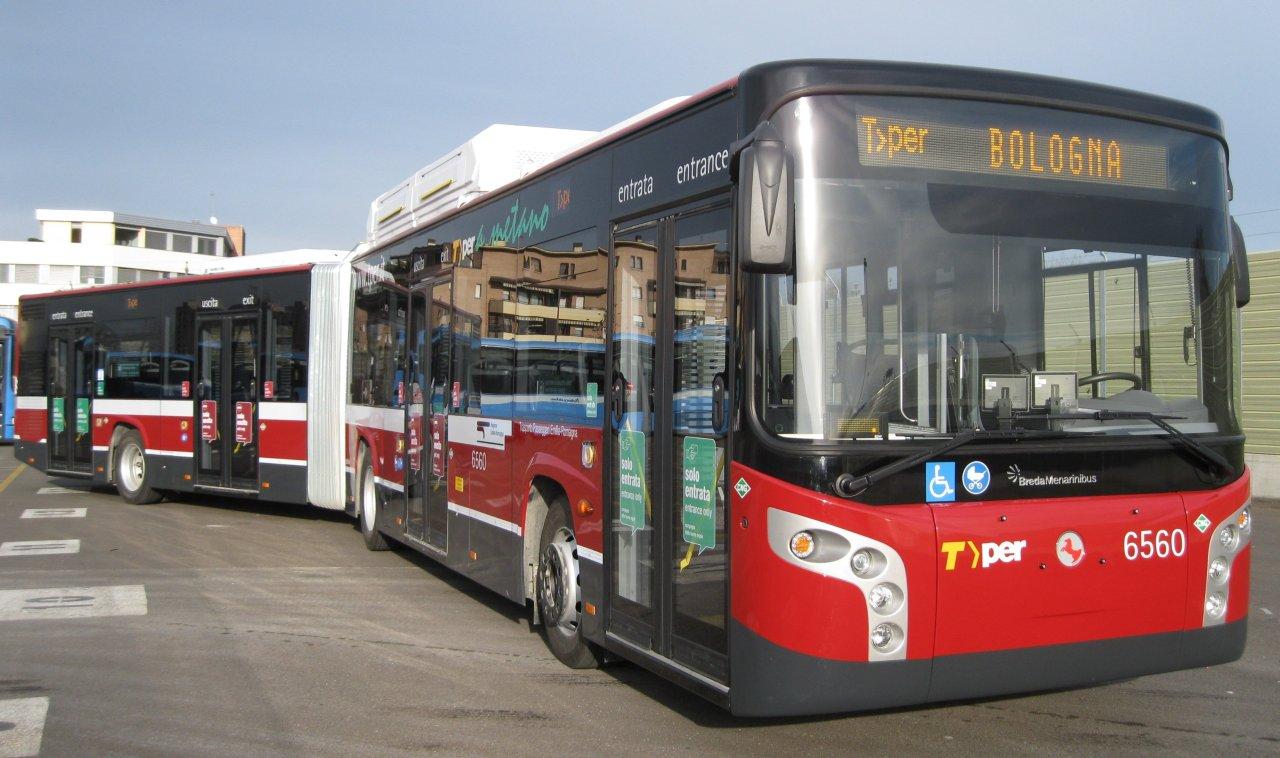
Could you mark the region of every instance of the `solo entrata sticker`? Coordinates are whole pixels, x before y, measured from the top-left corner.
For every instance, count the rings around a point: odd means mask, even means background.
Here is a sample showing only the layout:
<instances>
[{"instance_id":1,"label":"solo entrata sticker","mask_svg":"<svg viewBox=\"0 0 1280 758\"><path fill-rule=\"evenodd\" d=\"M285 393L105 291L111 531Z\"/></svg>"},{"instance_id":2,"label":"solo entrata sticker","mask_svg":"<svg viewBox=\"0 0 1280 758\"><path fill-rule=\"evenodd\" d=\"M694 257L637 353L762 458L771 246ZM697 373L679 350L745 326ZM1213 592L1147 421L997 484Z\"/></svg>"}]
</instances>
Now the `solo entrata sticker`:
<instances>
[{"instance_id":1,"label":"solo entrata sticker","mask_svg":"<svg viewBox=\"0 0 1280 758\"><path fill-rule=\"evenodd\" d=\"M253 442L253 402L236 402L234 406L235 421L234 430L235 442L242 444L248 444Z\"/></svg>"},{"instance_id":2,"label":"solo entrata sticker","mask_svg":"<svg viewBox=\"0 0 1280 758\"><path fill-rule=\"evenodd\" d=\"M1085 555L1084 543L1081 537L1073 531L1067 531L1060 535L1056 543L1055 552L1060 562L1067 567L1077 566L1083 559Z\"/></svg>"},{"instance_id":3,"label":"solo entrata sticker","mask_svg":"<svg viewBox=\"0 0 1280 758\"><path fill-rule=\"evenodd\" d=\"M644 432L623 430L618 432L619 464L618 485L619 519L621 524L632 529L642 529L646 523L645 490L646 440Z\"/></svg>"},{"instance_id":4,"label":"solo entrata sticker","mask_svg":"<svg viewBox=\"0 0 1280 758\"><path fill-rule=\"evenodd\" d=\"M56 397L52 399L51 418L52 429L54 433L62 433L65 429L65 398L61 397Z\"/></svg>"},{"instance_id":5,"label":"solo entrata sticker","mask_svg":"<svg viewBox=\"0 0 1280 758\"><path fill-rule=\"evenodd\" d=\"M686 543L704 548L714 548L716 544L715 466L717 449L714 438L686 437L683 443L683 468L682 483L683 499L682 516L683 538Z\"/></svg>"},{"instance_id":6,"label":"solo entrata sticker","mask_svg":"<svg viewBox=\"0 0 1280 758\"><path fill-rule=\"evenodd\" d=\"M89 433L90 421L90 400L87 398L77 398L76 403L76 435L83 435Z\"/></svg>"},{"instance_id":7,"label":"solo entrata sticker","mask_svg":"<svg viewBox=\"0 0 1280 758\"><path fill-rule=\"evenodd\" d=\"M203 400L200 404L200 426L201 438L206 441L215 441L218 437L218 433L216 421L217 415L217 402L212 400Z\"/></svg>"}]
</instances>

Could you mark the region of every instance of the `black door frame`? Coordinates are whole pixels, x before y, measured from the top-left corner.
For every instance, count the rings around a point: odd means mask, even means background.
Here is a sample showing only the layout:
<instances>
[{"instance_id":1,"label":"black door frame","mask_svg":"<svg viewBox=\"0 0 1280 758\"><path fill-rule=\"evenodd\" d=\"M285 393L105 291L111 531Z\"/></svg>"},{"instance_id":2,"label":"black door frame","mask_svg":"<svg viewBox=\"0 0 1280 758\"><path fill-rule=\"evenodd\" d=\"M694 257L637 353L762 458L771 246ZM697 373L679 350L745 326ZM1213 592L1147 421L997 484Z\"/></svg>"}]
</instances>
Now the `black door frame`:
<instances>
[{"instance_id":1,"label":"black door frame","mask_svg":"<svg viewBox=\"0 0 1280 758\"><path fill-rule=\"evenodd\" d=\"M195 320L195 353L193 405L193 415L195 430L194 487L205 489L233 490L239 492L259 492L260 465L258 448L261 371L264 355L264 327L262 313L257 310L197 314ZM254 440L253 465L253 481L234 477L233 466L235 424L234 371L234 324L238 321L248 321L254 330L255 339L254 366L254 380L249 398L253 406L253 417L250 421L250 429ZM215 481L213 472L202 472L200 462L201 447L206 444L201 429L201 403L207 399L203 379L205 356L200 340L202 327L211 323L218 324L220 365L222 396L217 399L218 404L216 424L218 437L221 443L219 471Z\"/></svg>"},{"instance_id":2,"label":"black door frame","mask_svg":"<svg viewBox=\"0 0 1280 758\"><path fill-rule=\"evenodd\" d=\"M449 354L449 376L443 389L446 394L445 421L442 425L440 444L444 471L437 501L433 499L431 487L433 403L432 365L437 355L431 343L433 297L434 289L443 284L449 284L449 331L453 330L453 277L452 270L415 282L408 293L405 346L407 377L410 381L420 375L427 380L421 391L420 465L417 471L406 464L406 479L417 476L416 489L420 492L421 530L419 534L410 534L410 488L406 480L403 498L404 522L400 532L435 551L447 554L449 548L448 483L448 400L452 378L453 355ZM415 322L414 297L421 297L425 300L422 315L425 330L425 356L416 353L419 325ZM415 400L411 381L407 385L404 406L404 438L411 441L411 405ZM443 511L443 545L432 540L432 508Z\"/></svg>"},{"instance_id":3,"label":"black door frame","mask_svg":"<svg viewBox=\"0 0 1280 758\"><path fill-rule=\"evenodd\" d=\"M652 525L655 534L651 548L653 564L652 627L618 612L613 603L615 554L613 522L619 506L617 473L614 467L617 430L614 426L614 394L612 378L605 382L606 418L603 487L606 506L602 527L604 553L603 576L604 628L608 637L636 653L658 661L675 675L692 677L718 690L726 686L673 658L674 598L674 529L678 511L674 498L674 426L675 288L677 265L675 261L676 223L682 218L723 208L729 211L730 278L725 293L731 315L736 304L733 245L732 202L730 193L717 193L610 225L609 288L606 323L611 327L617 312L617 300L630 294L617 291L615 270L624 264L614 247L619 235L655 224L657 299L657 324L653 362L653 402L649 410L652 421L648 454L653 462L650 484L654 511ZM728 623L730 529L726 529L725 562L726 632ZM606 341L606 367L610 372L615 364L615 341L610 333ZM724 470L721 478L728 482L732 433L725 434ZM726 347L726 363L730 373L728 387L733 387L732 368L736 360L731 341ZM634 637L647 631L650 638L647 648ZM725 498L726 525L731 498Z\"/></svg>"},{"instance_id":4,"label":"black door frame","mask_svg":"<svg viewBox=\"0 0 1280 758\"><path fill-rule=\"evenodd\" d=\"M92 474L92 407L96 365L96 351L92 344L93 328L90 324L63 324L49 327L49 340L46 356L46 362L58 339L64 340L67 355L62 363L63 376L51 378L50 392L46 403L47 416L46 427L49 470L79 475ZM66 455L55 462L53 454L55 432L53 427L54 403L59 400L63 403L63 412ZM76 425L79 415L77 399L82 398L89 400L88 428L84 435L90 438L86 444L77 444ZM76 385L76 360L81 355L85 356L88 387L87 394L80 395L81 386ZM60 396L55 394L57 379L64 382Z\"/></svg>"}]
</instances>

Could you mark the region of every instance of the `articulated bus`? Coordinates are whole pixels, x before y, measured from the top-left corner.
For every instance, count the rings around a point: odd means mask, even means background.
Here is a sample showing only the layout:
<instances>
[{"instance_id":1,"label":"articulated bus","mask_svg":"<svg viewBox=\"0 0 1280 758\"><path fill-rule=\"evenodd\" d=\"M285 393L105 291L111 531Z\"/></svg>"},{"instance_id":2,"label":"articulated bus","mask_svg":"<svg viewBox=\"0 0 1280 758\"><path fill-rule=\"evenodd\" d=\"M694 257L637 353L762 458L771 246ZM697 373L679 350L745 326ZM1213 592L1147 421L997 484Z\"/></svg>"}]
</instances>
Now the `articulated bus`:
<instances>
[{"instance_id":1,"label":"articulated bus","mask_svg":"<svg viewBox=\"0 0 1280 758\"><path fill-rule=\"evenodd\" d=\"M626 658L741 715L819 714L1066 687L1237 660L1245 647L1252 523L1239 413L1237 309L1248 301L1247 259L1228 207L1227 150L1220 119L1199 106L1102 86L1005 72L897 63L801 61L765 64L602 135L511 182L382 238L341 262L23 298L16 455L47 472L113 483L127 500L146 503L167 492L201 491L346 510L372 550L400 542L529 608L555 657L575 668ZM376 215L373 225L410 211L402 204ZM405 201L427 201L450 178Z\"/></svg>"}]
</instances>

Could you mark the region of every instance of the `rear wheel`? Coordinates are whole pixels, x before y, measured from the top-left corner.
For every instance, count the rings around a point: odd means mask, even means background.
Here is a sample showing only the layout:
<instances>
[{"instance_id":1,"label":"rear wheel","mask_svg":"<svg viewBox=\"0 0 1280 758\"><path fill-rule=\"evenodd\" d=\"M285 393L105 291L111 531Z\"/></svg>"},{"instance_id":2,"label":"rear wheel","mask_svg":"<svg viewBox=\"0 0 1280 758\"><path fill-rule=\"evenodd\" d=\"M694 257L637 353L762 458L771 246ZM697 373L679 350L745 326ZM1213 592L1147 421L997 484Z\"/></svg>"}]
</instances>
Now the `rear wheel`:
<instances>
[{"instance_id":1,"label":"rear wheel","mask_svg":"<svg viewBox=\"0 0 1280 758\"><path fill-rule=\"evenodd\" d=\"M115 465L114 478L117 490L121 497L130 503L139 504L157 503L163 496L152 487L153 478L146 459L145 450L139 433L130 429L121 435L115 451Z\"/></svg>"},{"instance_id":2,"label":"rear wheel","mask_svg":"<svg viewBox=\"0 0 1280 758\"><path fill-rule=\"evenodd\" d=\"M581 625L582 602L579 576L576 539L565 501L561 498L549 508L541 534L535 596L541 620L544 639L556 658L569 667L577 669L594 668L600 664L600 658L596 648L582 636Z\"/></svg>"},{"instance_id":3,"label":"rear wheel","mask_svg":"<svg viewBox=\"0 0 1280 758\"><path fill-rule=\"evenodd\" d=\"M379 530L377 525L378 511L378 496L369 453L366 448L360 457L361 463L356 489L359 525L366 547L373 551L387 550L389 545L385 537Z\"/></svg>"}]
</instances>

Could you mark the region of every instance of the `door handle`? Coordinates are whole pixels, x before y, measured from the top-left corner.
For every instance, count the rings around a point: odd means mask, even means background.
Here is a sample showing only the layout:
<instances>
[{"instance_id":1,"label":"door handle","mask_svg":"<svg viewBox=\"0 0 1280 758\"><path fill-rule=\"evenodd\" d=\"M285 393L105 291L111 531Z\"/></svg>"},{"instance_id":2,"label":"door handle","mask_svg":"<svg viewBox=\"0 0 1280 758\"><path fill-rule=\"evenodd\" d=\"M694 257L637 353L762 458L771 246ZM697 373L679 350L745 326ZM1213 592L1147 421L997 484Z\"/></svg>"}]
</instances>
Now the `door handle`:
<instances>
[{"instance_id":1,"label":"door handle","mask_svg":"<svg viewBox=\"0 0 1280 758\"><path fill-rule=\"evenodd\" d=\"M712 423L713 431L718 434L722 432L726 415L724 405L726 394L725 382L722 375L718 374L713 378L712 385Z\"/></svg>"},{"instance_id":2,"label":"door handle","mask_svg":"<svg viewBox=\"0 0 1280 758\"><path fill-rule=\"evenodd\" d=\"M625 408L625 400L626 382L620 375L613 383L612 387L611 406L611 413L614 427L621 427Z\"/></svg>"}]
</instances>

